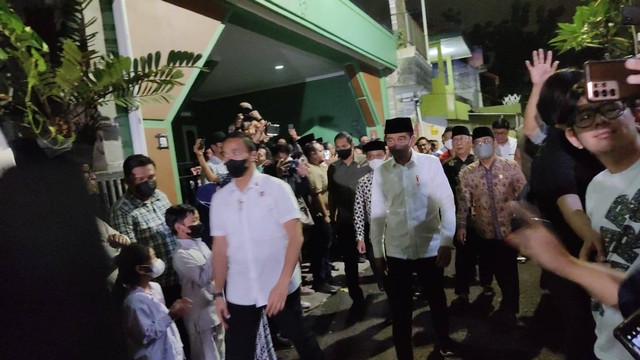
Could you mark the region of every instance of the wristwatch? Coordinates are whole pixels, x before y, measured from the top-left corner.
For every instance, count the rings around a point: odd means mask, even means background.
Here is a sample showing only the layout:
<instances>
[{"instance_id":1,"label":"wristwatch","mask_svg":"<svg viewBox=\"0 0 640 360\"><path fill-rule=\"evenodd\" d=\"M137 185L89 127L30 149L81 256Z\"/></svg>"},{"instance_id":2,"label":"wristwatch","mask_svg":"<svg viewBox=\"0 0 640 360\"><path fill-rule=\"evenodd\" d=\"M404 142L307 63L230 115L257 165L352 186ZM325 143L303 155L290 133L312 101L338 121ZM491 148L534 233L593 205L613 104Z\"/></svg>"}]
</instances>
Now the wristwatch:
<instances>
[{"instance_id":1,"label":"wristwatch","mask_svg":"<svg viewBox=\"0 0 640 360\"><path fill-rule=\"evenodd\" d=\"M222 292L214 292L213 294L213 298L215 299L219 297L224 297L224 293Z\"/></svg>"}]
</instances>

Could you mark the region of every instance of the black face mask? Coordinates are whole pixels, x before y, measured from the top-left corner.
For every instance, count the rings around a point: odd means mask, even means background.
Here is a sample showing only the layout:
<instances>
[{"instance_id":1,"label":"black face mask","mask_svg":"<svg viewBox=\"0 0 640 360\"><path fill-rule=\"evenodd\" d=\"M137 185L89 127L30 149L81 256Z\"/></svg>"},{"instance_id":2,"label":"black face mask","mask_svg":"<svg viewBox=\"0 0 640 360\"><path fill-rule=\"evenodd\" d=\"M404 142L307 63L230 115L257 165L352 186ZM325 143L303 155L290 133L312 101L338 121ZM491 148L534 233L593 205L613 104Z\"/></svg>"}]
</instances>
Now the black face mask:
<instances>
[{"instance_id":1,"label":"black face mask","mask_svg":"<svg viewBox=\"0 0 640 360\"><path fill-rule=\"evenodd\" d=\"M149 180L135 185L135 191L138 196L142 199L145 200L150 198L154 193L156 189L156 180Z\"/></svg>"},{"instance_id":2,"label":"black face mask","mask_svg":"<svg viewBox=\"0 0 640 360\"><path fill-rule=\"evenodd\" d=\"M188 226L190 232L188 235L193 239L201 238L203 234L204 229L204 225L201 223L200 223Z\"/></svg>"},{"instance_id":3,"label":"black face mask","mask_svg":"<svg viewBox=\"0 0 640 360\"><path fill-rule=\"evenodd\" d=\"M349 149L342 149L336 150L337 155L340 159L344 160L350 157L352 153L352 148L347 148Z\"/></svg>"},{"instance_id":4,"label":"black face mask","mask_svg":"<svg viewBox=\"0 0 640 360\"><path fill-rule=\"evenodd\" d=\"M399 146L397 145L393 147L388 148L391 154L394 158L397 157L403 157L408 153L410 148L409 145L403 146Z\"/></svg>"},{"instance_id":5,"label":"black face mask","mask_svg":"<svg viewBox=\"0 0 640 360\"><path fill-rule=\"evenodd\" d=\"M245 174L248 169L248 167L246 159L242 160L237 160L229 159L225 164L229 173L230 177L237 178L241 177Z\"/></svg>"}]
</instances>

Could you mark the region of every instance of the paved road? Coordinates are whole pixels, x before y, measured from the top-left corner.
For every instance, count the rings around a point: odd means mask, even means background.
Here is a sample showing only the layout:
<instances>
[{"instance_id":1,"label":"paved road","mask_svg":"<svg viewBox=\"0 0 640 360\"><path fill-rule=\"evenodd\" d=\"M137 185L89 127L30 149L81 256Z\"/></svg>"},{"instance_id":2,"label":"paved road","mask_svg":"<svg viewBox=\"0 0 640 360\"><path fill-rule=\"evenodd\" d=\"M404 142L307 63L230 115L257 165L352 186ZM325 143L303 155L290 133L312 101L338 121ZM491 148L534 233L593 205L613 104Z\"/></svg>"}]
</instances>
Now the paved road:
<instances>
[{"instance_id":1,"label":"paved road","mask_svg":"<svg viewBox=\"0 0 640 360\"><path fill-rule=\"evenodd\" d=\"M481 288L477 284L472 287L471 297L474 307L471 312L451 316L452 337L461 343L461 359L494 360L526 360L530 359L545 360L560 360L564 357L557 352L560 337L556 331L558 327L549 312L545 296L541 302L541 293L538 285L540 270L534 263L519 264L520 283L521 289L519 323L516 327L505 329L491 324L487 318L487 313L498 306L500 295L497 283L493 284L497 294L491 301L481 301L482 296L478 297ZM350 299L345 289L330 297L320 294L302 297L314 306L306 315L306 320L316 334L327 359L395 359L390 323L386 319L388 304L386 295L378 291L374 278L367 264L361 264L361 282L369 303L365 319L354 323L349 316ZM429 305L418 297L414 302L414 353L416 359L437 359L441 357L433 352L434 335L430 323ZM453 265L446 269L447 283L446 293L449 302L454 298L453 289ZM296 350L279 350L278 354L283 360L297 359ZM338 278L344 280L344 275L339 274Z\"/></svg>"}]
</instances>

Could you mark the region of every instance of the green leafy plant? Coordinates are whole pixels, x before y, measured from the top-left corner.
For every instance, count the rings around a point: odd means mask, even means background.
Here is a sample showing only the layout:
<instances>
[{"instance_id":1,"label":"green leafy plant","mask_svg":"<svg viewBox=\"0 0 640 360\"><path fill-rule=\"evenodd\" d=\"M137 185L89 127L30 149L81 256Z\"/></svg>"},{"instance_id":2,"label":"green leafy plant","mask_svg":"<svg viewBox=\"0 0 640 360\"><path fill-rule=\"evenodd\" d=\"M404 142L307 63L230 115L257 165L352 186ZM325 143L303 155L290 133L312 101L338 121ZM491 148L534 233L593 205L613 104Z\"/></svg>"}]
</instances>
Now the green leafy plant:
<instances>
[{"instance_id":1,"label":"green leafy plant","mask_svg":"<svg viewBox=\"0 0 640 360\"><path fill-rule=\"evenodd\" d=\"M0 79L13 90L13 106L22 112L24 125L29 128L34 136L54 148L67 146L74 141L78 129L83 126L96 126L101 118L97 106L113 103L131 111L142 103L171 101L170 92L177 86L183 85L181 79L185 76L181 68L195 68L201 59L202 55L184 51L171 51L164 62L160 51L135 59L119 55L101 55L92 48L96 33L87 33L88 27L95 23L96 19L85 19L84 12L92 0L75 0L72 5L72 13L65 24L68 34L60 38L60 54L51 54L48 46L14 11L5 0L0 0ZM59 59L54 65L52 58Z\"/></svg>"},{"instance_id":2,"label":"green leafy plant","mask_svg":"<svg viewBox=\"0 0 640 360\"><path fill-rule=\"evenodd\" d=\"M556 37L548 42L561 53L571 50L600 49L602 58L620 58L633 54L633 46L634 32L631 27L622 25L620 9L623 4L629 3L628 1L610 0L599 0L595 1L588 1L585 5L577 7L571 23L559 23Z\"/></svg>"}]
</instances>

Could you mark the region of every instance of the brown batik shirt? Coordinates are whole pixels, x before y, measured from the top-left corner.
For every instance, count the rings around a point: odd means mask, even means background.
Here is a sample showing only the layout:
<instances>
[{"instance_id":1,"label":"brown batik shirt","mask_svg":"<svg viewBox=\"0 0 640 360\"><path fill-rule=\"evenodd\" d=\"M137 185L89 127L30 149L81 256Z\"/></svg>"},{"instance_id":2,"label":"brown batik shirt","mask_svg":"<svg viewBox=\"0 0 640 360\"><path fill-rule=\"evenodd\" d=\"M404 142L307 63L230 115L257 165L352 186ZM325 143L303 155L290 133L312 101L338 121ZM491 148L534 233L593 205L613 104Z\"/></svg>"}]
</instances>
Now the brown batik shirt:
<instances>
[{"instance_id":1,"label":"brown batik shirt","mask_svg":"<svg viewBox=\"0 0 640 360\"><path fill-rule=\"evenodd\" d=\"M457 229L465 229L469 213L471 210L470 220L479 237L487 239L504 239L511 231L511 213L509 209L509 201L515 201L527 182L517 162L496 156L489 169L482 165L479 160L469 165L460 172L457 199Z\"/></svg>"}]
</instances>

